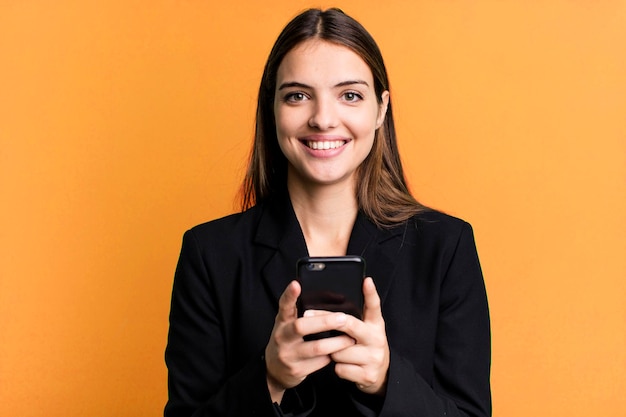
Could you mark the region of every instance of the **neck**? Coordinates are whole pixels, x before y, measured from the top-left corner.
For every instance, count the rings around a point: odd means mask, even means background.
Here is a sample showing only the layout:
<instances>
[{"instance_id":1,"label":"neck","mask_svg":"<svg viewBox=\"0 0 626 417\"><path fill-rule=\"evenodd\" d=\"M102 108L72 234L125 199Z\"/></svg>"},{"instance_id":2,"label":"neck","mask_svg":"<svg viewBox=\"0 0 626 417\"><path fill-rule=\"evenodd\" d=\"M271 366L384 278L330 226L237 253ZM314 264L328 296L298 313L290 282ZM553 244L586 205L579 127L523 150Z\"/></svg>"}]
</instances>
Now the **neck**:
<instances>
[{"instance_id":1,"label":"neck","mask_svg":"<svg viewBox=\"0 0 626 417\"><path fill-rule=\"evenodd\" d=\"M354 187L346 184L338 184L331 186L319 186L315 187L289 186L289 192L290 198L297 218L304 235L308 250L310 256L338 256L346 254L348 243L358 212L358 207Z\"/></svg>"}]
</instances>

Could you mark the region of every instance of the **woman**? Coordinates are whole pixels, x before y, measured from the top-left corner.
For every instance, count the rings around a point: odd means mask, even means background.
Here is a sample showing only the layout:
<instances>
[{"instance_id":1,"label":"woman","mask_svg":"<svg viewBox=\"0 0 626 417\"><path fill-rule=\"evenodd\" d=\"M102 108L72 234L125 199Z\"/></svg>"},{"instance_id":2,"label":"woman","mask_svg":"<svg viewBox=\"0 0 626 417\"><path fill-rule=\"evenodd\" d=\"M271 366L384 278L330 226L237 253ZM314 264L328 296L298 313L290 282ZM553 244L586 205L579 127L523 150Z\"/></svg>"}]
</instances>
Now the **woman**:
<instances>
[{"instance_id":1,"label":"woman","mask_svg":"<svg viewBox=\"0 0 626 417\"><path fill-rule=\"evenodd\" d=\"M408 193L398 153L386 71L380 51L364 27L337 9L306 11L290 22L279 36L266 63L259 93L255 139L243 190L243 212L198 226L185 234L174 283L166 360L169 370L169 400L165 409L165 416L491 416L489 376L490 340L487 300L471 228L466 222L423 207ZM347 254L365 257L370 277L363 281L364 309L362 320L343 313L310 311L298 319L295 307L301 288L294 280L296 260L305 256L334 256ZM308 342L303 336L336 329L341 335Z\"/></svg>"}]
</instances>

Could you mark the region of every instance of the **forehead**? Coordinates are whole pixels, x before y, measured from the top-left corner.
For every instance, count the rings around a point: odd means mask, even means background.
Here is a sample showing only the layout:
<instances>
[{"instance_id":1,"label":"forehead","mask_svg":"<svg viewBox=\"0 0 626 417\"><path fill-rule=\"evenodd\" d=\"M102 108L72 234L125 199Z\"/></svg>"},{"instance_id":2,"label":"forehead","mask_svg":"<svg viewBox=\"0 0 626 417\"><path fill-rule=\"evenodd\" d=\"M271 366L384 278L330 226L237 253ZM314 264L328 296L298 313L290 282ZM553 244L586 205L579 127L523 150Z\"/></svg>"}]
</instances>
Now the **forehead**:
<instances>
[{"instance_id":1,"label":"forehead","mask_svg":"<svg viewBox=\"0 0 626 417\"><path fill-rule=\"evenodd\" d=\"M352 79L360 79L367 82L369 86L373 86L373 77L370 68L360 56L345 46L318 39L311 39L297 45L286 54L278 68L277 77L278 84L287 81L296 81L305 83L313 86L317 84L336 83Z\"/></svg>"}]
</instances>

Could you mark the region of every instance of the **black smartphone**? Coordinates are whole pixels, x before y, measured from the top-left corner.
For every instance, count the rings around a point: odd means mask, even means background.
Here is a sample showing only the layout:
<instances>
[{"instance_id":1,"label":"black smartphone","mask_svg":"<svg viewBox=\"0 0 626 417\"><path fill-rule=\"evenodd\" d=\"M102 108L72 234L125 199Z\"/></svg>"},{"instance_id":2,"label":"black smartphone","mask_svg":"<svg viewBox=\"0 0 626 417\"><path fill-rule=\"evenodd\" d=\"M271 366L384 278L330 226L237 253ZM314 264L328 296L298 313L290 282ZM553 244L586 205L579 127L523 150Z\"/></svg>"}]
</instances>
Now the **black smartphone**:
<instances>
[{"instance_id":1,"label":"black smartphone","mask_svg":"<svg viewBox=\"0 0 626 417\"><path fill-rule=\"evenodd\" d=\"M362 287L365 274L365 260L359 256L341 256L337 257L309 257L301 258L297 263L297 279L301 286L301 294L297 302L298 314L301 318L305 310L321 310L348 313L362 320L363 310L363 298ZM337 331L331 331L307 336L304 340L311 340L335 336L342 333Z\"/></svg>"}]
</instances>

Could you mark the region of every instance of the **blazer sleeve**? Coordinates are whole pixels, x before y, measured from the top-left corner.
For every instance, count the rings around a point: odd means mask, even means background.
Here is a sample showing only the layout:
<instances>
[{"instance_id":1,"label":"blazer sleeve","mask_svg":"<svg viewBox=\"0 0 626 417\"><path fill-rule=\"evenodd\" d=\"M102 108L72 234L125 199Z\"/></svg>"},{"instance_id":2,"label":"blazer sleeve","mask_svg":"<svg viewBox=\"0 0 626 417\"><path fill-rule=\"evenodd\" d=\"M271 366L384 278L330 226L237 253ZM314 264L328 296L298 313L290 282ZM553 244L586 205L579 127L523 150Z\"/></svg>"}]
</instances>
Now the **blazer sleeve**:
<instances>
[{"instance_id":1,"label":"blazer sleeve","mask_svg":"<svg viewBox=\"0 0 626 417\"><path fill-rule=\"evenodd\" d=\"M165 417L272 416L280 415L272 401L267 388L264 359L261 352L241 369L227 377L226 360L222 324L216 302L216 294L202 257L193 230L185 233L181 252L174 279L170 315L170 325L165 356L168 372L168 386L169 398L164 411Z\"/></svg>"},{"instance_id":2,"label":"blazer sleeve","mask_svg":"<svg viewBox=\"0 0 626 417\"><path fill-rule=\"evenodd\" d=\"M415 369L411 361L391 349L387 391L379 417L406 416L491 417L490 372L490 324L486 292L471 226L465 222L440 285L439 315L435 343L434 377L432 382L427 382Z\"/></svg>"}]
</instances>

